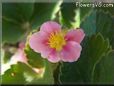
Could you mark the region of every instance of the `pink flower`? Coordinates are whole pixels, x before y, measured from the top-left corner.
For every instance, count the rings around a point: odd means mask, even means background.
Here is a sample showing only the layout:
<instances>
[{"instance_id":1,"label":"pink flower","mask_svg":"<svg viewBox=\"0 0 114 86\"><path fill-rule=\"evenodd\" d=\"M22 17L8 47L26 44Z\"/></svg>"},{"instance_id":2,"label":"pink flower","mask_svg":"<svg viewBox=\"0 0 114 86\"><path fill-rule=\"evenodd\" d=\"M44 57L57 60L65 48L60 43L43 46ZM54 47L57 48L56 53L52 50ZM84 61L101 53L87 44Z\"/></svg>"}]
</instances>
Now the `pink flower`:
<instances>
[{"instance_id":1,"label":"pink flower","mask_svg":"<svg viewBox=\"0 0 114 86\"><path fill-rule=\"evenodd\" d=\"M20 41L19 46L14 55L12 55L12 56L8 63L2 64L1 70L1 74L4 74L6 70L10 69L11 65L16 64L18 63L16 62L21 62L27 64L28 64L27 61L26 54L25 56L24 49L25 45L22 41L21 43Z\"/></svg>"},{"instance_id":2,"label":"pink flower","mask_svg":"<svg viewBox=\"0 0 114 86\"><path fill-rule=\"evenodd\" d=\"M11 57L10 63L12 64L16 64L17 62L21 62L27 64L27 58L25 53L24 52L25 43L21 42L19 44L19 48L18 48L16 53Z\"/></svg>"},{"instance_id":3,"label":"pink flower","mask_svg":"<svg viewBox=\"0 0 114 86\"><path fill-rule=\"evenodd\" d=\"M55 63L61 61L68 62L72 62L77 61L80 56L80 55L82 48L80 44L83 39L85 35L82 29L72 29L67 32L67 33L61 30L61 26L57 23L52 21L47 21L49 22L45 22L40 28L40 31L35 33L30 37L29 42L30 47L36 52L41 53L41 56L44 58L46 58L51 62Z\"/></svg>"}]
</instances>

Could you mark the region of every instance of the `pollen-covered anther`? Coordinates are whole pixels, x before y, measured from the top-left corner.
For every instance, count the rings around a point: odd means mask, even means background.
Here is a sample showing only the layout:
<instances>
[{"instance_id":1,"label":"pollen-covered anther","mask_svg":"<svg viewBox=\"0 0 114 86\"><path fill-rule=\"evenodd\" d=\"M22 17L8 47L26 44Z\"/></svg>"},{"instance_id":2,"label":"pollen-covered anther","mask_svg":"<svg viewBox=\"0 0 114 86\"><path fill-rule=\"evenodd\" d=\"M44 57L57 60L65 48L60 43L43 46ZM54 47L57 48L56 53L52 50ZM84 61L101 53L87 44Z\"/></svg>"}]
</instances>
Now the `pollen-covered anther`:
<instances>
[{"instance_id":1,"label":"pollen-covered anther","mask_svg":"<svg viewBox=\"0 0 114 86\"><path fill-rule=\"evenodd\" d=\"M66 41L64 37L64 33L60 32L55 32L51 33L51 34L48 39L48 43L50 47L56 49L58 51L62 50L62 48L66 43Z\"/></svg>"}]
</instances>

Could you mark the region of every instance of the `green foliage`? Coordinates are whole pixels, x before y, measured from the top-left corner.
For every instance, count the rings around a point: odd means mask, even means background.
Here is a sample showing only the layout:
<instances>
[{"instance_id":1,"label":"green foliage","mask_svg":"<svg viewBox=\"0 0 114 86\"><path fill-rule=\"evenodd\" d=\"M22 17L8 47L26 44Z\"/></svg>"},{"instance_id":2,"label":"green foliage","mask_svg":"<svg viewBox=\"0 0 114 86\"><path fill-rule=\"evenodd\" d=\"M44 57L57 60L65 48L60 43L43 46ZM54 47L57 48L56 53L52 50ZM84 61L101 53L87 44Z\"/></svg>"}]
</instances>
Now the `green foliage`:
<instances>
[{"instance_id":1,"label":"green foliage","mask_svg":"<svg viewBox=\"0 0 114 86\"><path fill-rule=\"evenodd\" d=\"M2 56L4 57L0 57L3 59L3 63L7 63L10 59L12 55L9 51L3 50L5 51L2 51L4 55Z\"/></svg>"},{"instance_id":2,"label":"green foliage","mask_svg":"<svg viewBox=\"0 0 114 86\"><path fill-rule=\"evenodd\" d=\"M104 56L101 61L97 64L94 72L94 76L93 83L106 84L114 84L114 65L113 67L114 63L114 51L111 51L108 55Z\"/></svg>"},{"instance_id":3,"label":"green foliage","mask_svg":"<svg viewBox=\"0 0 114 86\"><path fill-rule=\"evenodd\" d=\"M25 48L25 52L28 60L28 63L34 67L39 68L45 67L44 66L44 60L39 53L35 52L30 48L29 44L27 44Z\"/></svg>"},{"instance_id":4,"label":"green foliage","mask_svg":"<svg viewBox=\"0 0 114 86\"><path fill-rule=\"evenodd\" d=\"M25 31L27 30L25 30L18 24L8 21L4 19L2 19L2 27L3 25L2 34L2 41L4 42L13 43L17 43L15 42L20 41L20 38L21 40L23 36L24 38Z\"/></svg>"},{"instance_id":5,"label":"green foliage","mask_svg":"<svg viewBox=\"0 0 114 86\"><path fill-rule=\"evenodd\" d=\"M110 16L114 17L114 3L110 3L110 6L108 7L99 7L101 8L97 7L96 9L100 10L106 13L109 13L110 15ZM112 6L113 4L113 8Z\"/></svg>"},{"instance_id":6,"label":"green foliage","mask_svg":"<svg viewBox=\"0 0 114 86\"><path fill-rule=\"evenodd\" d=\"M72 22L76 22L74 18L76 14L75 9L76 11L76 8L75 3L63 3L61 6L61 20L60 21L62 25L67 27L70 28L72 27L72 23L71 25Z\"/></svg>"},{"instance_id":7,"label":"green foliage","mask_svg":"<svg viewBox=\"0 0 114 86\"><path fill-rule=\"evenodd\" d=\"M2 6L3 10L2 17L3 24L2 22L3 30L3 40L1 41L11 43L15 43L19 41L23 38L25 34L27 29L29 29L28 25L27 21L28 22L32 14L33 10L33 3L3 3L2 5L3 7Z\"/></svg>"},{"instance_id":8,"label":"green foliage","mask_svg":"<svg viewBox=\"0 0 114 86\"><path fill-rule=\"evenodd\" d=\"M87 16L91 13L92 9L91 7L80 7L80 20L81 22L84 21ZM95 16L95 15L94 14L94 16Z\"/></svg>"},{"instance_id":9,"label":"green foliage","mask_svg":"<svg viewBox=\"0 0 114 86\"><path fill-rule=\"evenodd\" d=\"M110 43L114 49L114 29L113 31L114 25L114 18L113 17L108 14L110 13L106 13L102 11L97 11L96 14L96 29L97 27L96 31L97 33L100 32L105 38L109 38ZM105 18L105 19L104 20L104 18Z\"/></svg>"},{"instance_id":10,"label":"green foliage","mask_svg":"<svg viewBox=\"0 0 114 86\"><path fill-rule=\"evenodd\" d=\"M25 22L29 20L32 14L33 10L34 6L33 8L34 4L32 3L3 3L2 7L3 5L2 9L3 7L3 12L2 10L3 14L3 18L4 17L8 19L11 19L12 21L16 21L20 23L21 22Z\"/></svg>"},{"instance_id":11,"label":"green foliage","mask_svg":"<svg viewBox=\"0 0 114 86\"><path fill-rule=\"evenodd\" d=\"M51 62L50 64L47 60L43 60L45 61L45 66L42 68L45 70L40 73L35 72L32 68L34 68L30 66L20 62L16 63L18 64L11 65L11 68L6 71L5 72L1 77L2 77L2 84L54 84L53 71L52 66Z\"/></svg>"},{"instance_id":12,"label":"green foliage","mask_svg":"<svg viewBox=\"0 0 114 86\"><path fill-rule=\"evenodd\" d=\"M110 13L106 13L102 11L99 9L95 10L94 8L85 19L84 22L83 20L80 26L82 28L83 28L86 34L86 36L91 36L92 35L100 32L105 38L109 38L110 43L114 49L114 37L113 33L114 33L113 27L114 23L114 18L113 17L108 14Z\"/></svg>"},{"instance_id":13,"label":"green foliage","mask_svg":"<svg viewBox=\"0 0 114 86\"><path fill-rule=\"evenodd\" d=\"M61 68L61 73L60 77L61 83L92 83L92 81L94 77L93 75L94 73L95 68L97 63L100 62L104 55L108 54L107 49L109 49L109 44L108 40L104 40L104 39L101 34L96 34L98 35L95 35L84 40L86 41L83 41L84 45L83 43L83 48L82 53L78 61L77 62L69 63L71 64L67 63L63 63L62 70ZM107 68L107 70L111 70L109 69ZM113 66L112 64L111 66ZM99 72L98 70L97 72Z\"/></svg>"},{"instance_id":14,"label":"green foliage","mask_svg":"<svg viewBox=\"0 0 114 86\"><path fill-rule=\"evenodd\" d=\"M34 78L35 78L37 74L37 76L39 75L30 68L30 67L23 63L19 62L17 64L11 65L11 68L6 71L4 75L2 75L2 84L24 84L28 81L27 80L29 77ZM29 76L26 77L23 75L27 74Z\"/></svg>"},{"instance_id":15,"label":"green foliage","mask_svg":"<svg viewBox=\"0 0 114 86\"><path fill-rule=\"evenodd\" d=\"M37 78L32 81L33 82L27 83L30 84L36 84L43 85L41 84L46 85L44 84L50 85L54 84L53 72L52 65L51 63L46 60L45 61L45 71L43 75L43 77L37 79Z\"/></svg>"},{"instance_id":16,"label":"green foliage","mask_svg":"<svg viewBox=\"0 0 114 86\"><path fill-rule=\"evenodd\" d=\"M43 22L48 21L53 19L53 17L58 9L59 9L59 5L62 4L60 2L57 2L53 3L35 3L34 6L34 10L31 20L32 28L34 29L38 29L39 26L40 28L40 26Z\"/></svg>"},{"instance_id":17,"label":"green foliage","mask_svg":"<svg viewBox=\"0 0 114 86\"><path fill-rule=\"evenodd\" d=\"M86 36L90 36L94 34L95 34L96 30L96 11L94 10L93 9L87 17L86 17L84 21L82 21L80 27L84 29ZM82 10L82 12L83 12L83 11Z\"/></svg>"},{"instance_id":18,"label":"green foliage","mask_svg":"<svg viewBox=\"0 0 114 86\"><path fill-rule=\"evenodd\" d=\"M2 41L5 42L10 43L14 43L19 42L19 41L24 39L29 32L33 29L38 29L38 28L43 22L48 21L54 19L54 17L59 8L60 2L55 2L57 3L4 3L2 4L3 8L2 18L3 24L2 22L3 30L3 37Z\"/></svg>"}]
</instances>

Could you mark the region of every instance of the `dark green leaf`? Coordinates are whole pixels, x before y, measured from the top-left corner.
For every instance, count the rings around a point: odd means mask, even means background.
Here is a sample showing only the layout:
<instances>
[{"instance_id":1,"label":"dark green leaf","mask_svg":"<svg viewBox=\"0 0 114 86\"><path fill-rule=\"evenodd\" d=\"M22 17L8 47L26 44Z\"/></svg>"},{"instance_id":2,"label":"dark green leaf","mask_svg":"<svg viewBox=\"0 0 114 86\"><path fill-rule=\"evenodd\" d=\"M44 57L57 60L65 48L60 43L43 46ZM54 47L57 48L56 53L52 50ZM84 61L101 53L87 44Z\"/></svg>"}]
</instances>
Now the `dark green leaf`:
<instances>
[{"instance_id":1,"label":"dark green leaf","mask_svg":"<svg viewBox=\"0 0 114 86\"><path fill-rule=\"evenodd\" d=\"M114 18L109 15L109 13L106 13L102 11L99 11L100 9L95 10L95 9L92 11L91 11L90 15L87 16L84 20L83 22L82 20L81 27L82 28L83 28L87 36L91 36L92 35L100 32L105 38L109 38L111 44L114 49L114 40L113 42L114 38L114 34L113 36L114 31L113 28L114 22Z\"/></svg>"},{"instance_id":2,"label":"dark green leaf","mask_svg":"<svg viewBox=\"0 0 114 86\"><path fill-rule=\"evenodd\" d=\"M59 63L56 65L56 69L55 67L53 74L54 78L54 82L55 84L59 84L59 80L61 67L61 65L63 64Z\"/></svg>"},{"instance_id":3,"label":"dark green leaf","mask_svg":"<svg viewBox=\"0 0 114 86\"><path fill-rule=\"evenodd\" d=\"M38 28L42 23L53 19L53 15L54 16L56 12L55 11L59 8L60 2L55 2L53 3L35 3L34 6L34 12L31 19L32 27L34 29L38 29Z\"/></svg>"},{"instance_id":4,"label":"dark green leaf","mask_svg":"<svg viewBox=\"0 0 114 86\"><path fill-rule=\"evenodd\" d=\"M112 15L114 18L114 3L108 3L110 4L106 3L103 3L106 4L110 5L108 6L110 7L99 7L101 8L97 7L96 9L104 11L105 13L109 13L111 17Z\"/></svg>"},{"instance_id":5,"label":"dark green leaf","mask_svg":"<svg viewBox=\"0 0 114 86\"><path fill-rule=\"evenodd\" d=\"M1 41L11 43L15 43L19 41L24 37L25 33L26 30L30 29L29 24L29 19L30 19L33 12L34 3L3 3L2 6L2 22L3 20L2 24L3 28L2 27L3 33L2 32L3 36L3 40Z\"/></svg>"},{"instance_id":6,"label":"dark green leaf","mask_svg":"<svg viewBox=\"0 0 114 86\"><path fill-rule=\"evenodd\" d=\"M92 10L92 8L90 7L80 7L80 20L81 22L85 20L85 18L89 16ZM82 2L82 4L83 4L83 3ZM92 14L91 13L91 15L92 15ZM93 13L93 15L94 15L94 14Z\"/></svg>"},{"instance_id":7,"label":"dark green leaf","mask_svg":"<svg viewBox=\"0 0 114 86\"><path fill-rule=\"evenodd\" d=\"M63 3L61 6L61 20L60 21L64 27L65 25L66 27L71 28L72 26L71 22L75 22L75 19L74 18L76 14L75 9L76 11L76 4L74 3Z\"/></svg>"},{"instance_id":8,"label":"dark green leaf","mask_svg":"<svg viewBox=\"0 0 114 86\"><path fill-rule=\"evenodd\" d=\"M96 18L96 29L97 27L96 31L97 33L100 32L105 38L109 38L111 44L114 49L114 29L113 31L114 25L114 18L112 17L107 13L105 13L101 11L97 11ZM105 19L104 20L104 18L105 18Z\"/></svg>"},{"instance_id":9,"label":"dark green leaf","mask_svg":"<svg viewBox=\"0 0 114 86\"><path fill-rule=\"evenodd\" d=\"M3 3L2 6L2 11L3 17L7 18L8 19L18 22L25 22L29 20L33 12L33 10L34 4L32 3Z\"/></svg>"},{"instance_id":10,"label":"dark green leaf","mask_svg":"<svg viewBox=\"0 0 114 86\"><path fill-rule=\"evenodd\" d=\"M93 83L106 84L114 84L114 51L111 52L107 55L103 57L101 61L97 64L94 72L94 78L93 76L94 80L93 78Z\"/></svg>"},{"instance_id":11,"label":"dark green leaf","mask_svg":"<svg viewBox=\"0 0 114 86\"><path fill-rule=\"evenodd\" d=\"M83 28L86 35L86 36L90 36L96 33L96 11L94 10L92 11L91 11L90 15L87 16L84 20L83 22L82 20L80 27ZM83 15L82 13L82 17L83 19ZM82 9L82 8L81 7L81 9ZM83 7L83 9L84 9L84 8ZM82 12L83 12L83 11L82 10Z\"/></svg>"},{"instance_id":12,"label":"dark green leaf","mask_svg":"<svg viewBox=\"0 0 114 86\"><path fill-rule=\"evenodd\" d=\"M101 60L102 56L107 54L107 49L109 48L109 44L108 40L104 40L104 39L101 34L96 34L98 35L95 35L91 37L87 38L83 41L82 52L80 57L78 61L77 62L69 63L63 63L63 66L61 70L61 75L60 77L61 83L91 83L93 75L93 72L94 68L99 61Z\"/></svg>"},{"instance_id":13,"label":"dark green leaf","mask_svg":"<svg viewBox=\"0 0 114 86\"><path fill-rule=\"evenodd\" d=\"M11 22L8 21L4 19L2 19L2 41L5 42L11 43L15 43L22 39L22 37L23 37L26 30L24 29L18 24Z\"/></svg>"}]
</instances>

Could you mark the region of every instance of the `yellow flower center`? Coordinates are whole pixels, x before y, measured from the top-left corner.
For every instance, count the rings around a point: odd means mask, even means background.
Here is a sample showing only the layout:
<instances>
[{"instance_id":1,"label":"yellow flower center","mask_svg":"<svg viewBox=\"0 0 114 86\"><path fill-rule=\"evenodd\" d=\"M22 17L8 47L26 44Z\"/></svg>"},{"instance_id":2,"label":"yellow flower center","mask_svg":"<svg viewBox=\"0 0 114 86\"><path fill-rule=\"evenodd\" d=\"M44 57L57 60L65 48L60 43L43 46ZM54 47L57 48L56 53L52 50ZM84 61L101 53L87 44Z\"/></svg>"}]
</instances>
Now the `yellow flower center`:
<instances>
[{"instance_id":1,"label":"yellow flower center","mask_svg":"<svg viewBox=\"0 0 114 86\"><path fill-rule=\"evenodd\" d=\"M65 44L66 44L66 40L64 38L64 34L61 32L54 32L52 33L51 33L50 37L49 35L48 43L50 47L56 49L58 51L60 51Z\"/></svg>"}]
</instances>

